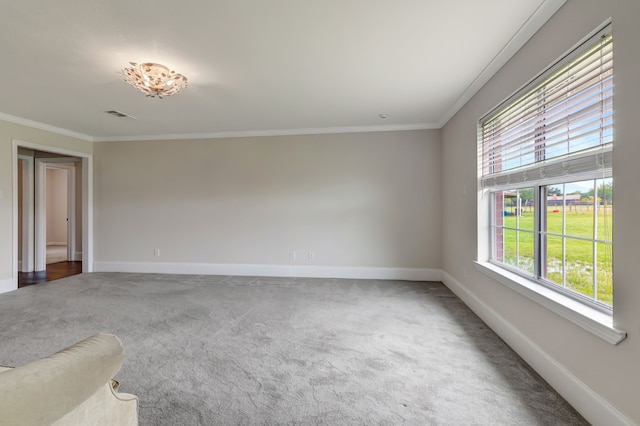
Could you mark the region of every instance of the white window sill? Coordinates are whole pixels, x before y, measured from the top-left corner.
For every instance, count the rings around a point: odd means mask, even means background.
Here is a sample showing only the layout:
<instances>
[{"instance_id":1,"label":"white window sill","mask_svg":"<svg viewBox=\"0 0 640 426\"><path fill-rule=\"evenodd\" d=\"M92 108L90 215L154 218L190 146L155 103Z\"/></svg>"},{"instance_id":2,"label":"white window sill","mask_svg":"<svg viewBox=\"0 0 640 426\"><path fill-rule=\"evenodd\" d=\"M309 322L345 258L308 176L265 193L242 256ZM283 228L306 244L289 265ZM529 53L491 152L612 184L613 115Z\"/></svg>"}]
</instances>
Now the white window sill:
<instances>
[{"instance_id":1,"label":"white window sill","mask_svg":"<svg viewBox=\"0 0 640 426\"><path fill-rule=\"evenodd\" d=\"M476 269L517 292L542 305L548 309L611 344L616 345L626 338L627 333L613 328L613 316L588 306L518 275L492 264L488 262L475 262Z\"/></svg>"}]
</instances>

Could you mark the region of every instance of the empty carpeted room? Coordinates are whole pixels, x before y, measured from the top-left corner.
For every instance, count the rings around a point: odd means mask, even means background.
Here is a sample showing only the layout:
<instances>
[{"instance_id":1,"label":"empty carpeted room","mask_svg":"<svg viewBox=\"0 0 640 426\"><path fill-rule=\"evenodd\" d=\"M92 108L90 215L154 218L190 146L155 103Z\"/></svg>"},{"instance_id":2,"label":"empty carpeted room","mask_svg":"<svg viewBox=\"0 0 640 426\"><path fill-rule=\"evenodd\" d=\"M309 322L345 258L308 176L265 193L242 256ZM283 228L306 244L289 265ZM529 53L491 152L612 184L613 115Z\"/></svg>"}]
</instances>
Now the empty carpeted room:
<instances>
[{"instance_id":1,"label":"empty carpeted room","mask_svg":"<svg viewBox=\"0 0 640 426\"><path fill-rule=\"evenodd\" d=\"M5 2L0 19L3 34L0 103L0 425L53 424L105 424L88 405L98 388L83 384L92 371L81 362L43 375L30 372L105 345L117 352L102 387L134 408L132 425L361 425L369 424L498 425L640 425L640 287L635 282L640 231L630 226L640 210L637 126L640 109L640 3L631 0L345 1L69 1L63 2ZM64 262L47 261L47 248L58 247ZM58 192L49 174L65 178Z\"/></svg>"}]
</instances>

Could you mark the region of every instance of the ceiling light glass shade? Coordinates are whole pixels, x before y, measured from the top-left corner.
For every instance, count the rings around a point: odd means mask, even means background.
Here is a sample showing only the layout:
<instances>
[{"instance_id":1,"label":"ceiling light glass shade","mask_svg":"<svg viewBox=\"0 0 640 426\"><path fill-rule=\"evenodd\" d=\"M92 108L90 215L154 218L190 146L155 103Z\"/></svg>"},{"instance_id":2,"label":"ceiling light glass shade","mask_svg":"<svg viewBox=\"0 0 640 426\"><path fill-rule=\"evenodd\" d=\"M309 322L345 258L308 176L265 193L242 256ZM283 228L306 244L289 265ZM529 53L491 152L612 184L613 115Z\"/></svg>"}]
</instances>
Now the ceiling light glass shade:
<instances>
[{"instance_id":1,"label":"ceiling light glass shade","mask_svg":"<svg viewBox=\"0 0 640 426\"><path fill-rule=\"evenodd\" d=\"M122 70L124 81L135 87L144 93L149 97L158 97L169 96L177 93L188 85L187 78L163 65L155 63L143 63L139 65L133 61L129 63L133 66Z\"/></svg>"}]
</instances>

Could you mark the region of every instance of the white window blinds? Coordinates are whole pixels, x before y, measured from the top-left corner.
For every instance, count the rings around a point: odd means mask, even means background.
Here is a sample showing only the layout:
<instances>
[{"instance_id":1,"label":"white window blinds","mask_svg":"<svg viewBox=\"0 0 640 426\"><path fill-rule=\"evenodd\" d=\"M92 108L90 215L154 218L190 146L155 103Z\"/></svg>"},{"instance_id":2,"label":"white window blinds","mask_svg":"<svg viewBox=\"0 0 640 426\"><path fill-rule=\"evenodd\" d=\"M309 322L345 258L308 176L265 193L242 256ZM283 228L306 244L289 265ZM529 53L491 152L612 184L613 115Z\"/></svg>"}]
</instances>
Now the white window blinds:
<instances>
[{"instance_id":1,"label":"white window blinds","mask_svg":"<svg viewBox=\"0 0 640 426\"><path fill-rule=\"evenodd\" d=\"M556 179L561 176L574 175L578 177L598 170L610 175L613 137L613 46L610 26L607 26L575 49L480 121L482 180L483 187L495 187L513 185L528 181L544 182Z\"/></svg>"}]
</instances>

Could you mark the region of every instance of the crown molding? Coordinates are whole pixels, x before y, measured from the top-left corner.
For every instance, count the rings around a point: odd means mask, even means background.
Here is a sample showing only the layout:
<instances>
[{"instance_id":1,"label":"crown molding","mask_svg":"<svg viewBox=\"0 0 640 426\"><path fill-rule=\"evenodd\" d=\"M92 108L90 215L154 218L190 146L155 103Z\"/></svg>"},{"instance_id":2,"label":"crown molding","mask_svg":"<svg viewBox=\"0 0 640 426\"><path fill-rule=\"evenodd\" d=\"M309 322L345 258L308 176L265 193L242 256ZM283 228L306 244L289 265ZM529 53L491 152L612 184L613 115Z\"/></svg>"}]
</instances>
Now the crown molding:
<instances>
[{"instance_id":1,"label":"crown molding","mask_svg":"<svg viewBox=\"0 0 640 426\"><path fill-rule=\"evenodd\" d=\"M61 135L92 142L95 141L93 137L88 135L62 128L31 120L3 113L0 112L0 120L20 125Z\"/></svg>"},{"instance_id":2,"label":"crown molding","mask_svg":"<svg viewBox=\"0 0 640 426\"><path fill-rule=\"evenodd\" d=\"M376 132L395 131L438 129L441 127L438 123L415 123L413 124L384 125L335 127L317 128L285 129L250 131L239 131L200 133L172 134L146 135L132 136L104 137L96 137L92 138L93 142L110 142L133 141L168 140L203 139L235 138L252 137L282 136L303 135Z\"/></svg>"},{"instance_id":3,"label":"crown molding","mask_svg":"<svg viewBox=\"0 0 640 426\"><path fill-rule=\"evenodd\" d=\"M442 126L438 123L419 123L388 125L353 126L317 128L283 129L246 131L170 134L115 136L92 136L62 128L0 112L0 120L79 139L91 142L145 141L158 140L216 139L223 138L231 138L281 136L327 134L379 132L437 129Z\"/></svg>"}]
</instances>

